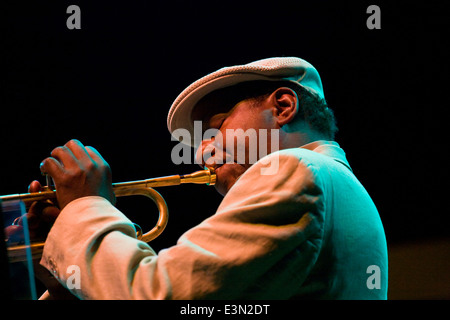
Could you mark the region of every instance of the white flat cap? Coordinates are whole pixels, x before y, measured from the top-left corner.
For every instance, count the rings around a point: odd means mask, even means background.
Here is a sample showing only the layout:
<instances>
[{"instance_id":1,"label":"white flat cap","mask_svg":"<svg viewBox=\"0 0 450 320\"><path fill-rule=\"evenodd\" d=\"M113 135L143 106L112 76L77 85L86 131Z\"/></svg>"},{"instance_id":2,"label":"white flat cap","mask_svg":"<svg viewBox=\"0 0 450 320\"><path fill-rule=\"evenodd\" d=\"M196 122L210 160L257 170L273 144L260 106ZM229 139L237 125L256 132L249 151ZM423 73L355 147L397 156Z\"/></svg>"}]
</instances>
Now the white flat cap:
<instances>
[{"instance_id":1,"label":"white flat cap","mask_svg":"<svg viewBox=\"0 0 450 320\"><path fill-rule=\"evenodd\" d=\"M312 93L324 99L323 87L318 71L309 63L301 58L293 57L276 57L256 61L243 65L239 65L222 68L203 77L193 83L180 93L173 103L169 111L167 121L168 129L172 133L177 129L182 128L187 129L194 138L194 121L191 115L196 104L204 97L208 94L216 90L235 85L243 82L260 80L277 81L289 81L301 86ZM182 142L193 146L193 141L188 141L184 140Z\"/></svg>"}]
</instances>

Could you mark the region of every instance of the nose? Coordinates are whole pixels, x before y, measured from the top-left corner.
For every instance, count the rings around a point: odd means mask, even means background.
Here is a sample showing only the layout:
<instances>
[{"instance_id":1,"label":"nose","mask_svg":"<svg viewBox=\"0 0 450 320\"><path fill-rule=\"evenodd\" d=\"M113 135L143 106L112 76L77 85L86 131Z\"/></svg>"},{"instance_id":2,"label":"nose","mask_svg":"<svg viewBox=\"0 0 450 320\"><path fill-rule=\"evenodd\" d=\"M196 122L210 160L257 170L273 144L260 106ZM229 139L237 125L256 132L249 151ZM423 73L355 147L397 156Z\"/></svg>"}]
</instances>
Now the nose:
<instances>
[{"instance_id":1,"label":"nose","mask_svg":"<svg viewBox=\"0 0 450 320\"><path fill-rule=\"evenodd\" d=\"M217 169L216 168L224 163L224 159L227 159L227 154L224 149L220 132L219 134L214 137L210 139L204 139L199 147L196 152L196 163L202 166L203 169L205 167Z\"/></svg>"},{"instance_id":2,"label":"nose","mask_svg":"<svg viewBox=\"0 0 450 320\"><path fill-rule=\"evenodd\" d=\"M210 151L211 147L212 149L212 144L214 141L213 137L212 139L202 140L202 141L196 152L195 156L195 160L197 164L203 168L205 167L207 160L213 156L214 150ZM213 165L209 164L211 168L212 166Z\"/></svg>"}]
</instances>

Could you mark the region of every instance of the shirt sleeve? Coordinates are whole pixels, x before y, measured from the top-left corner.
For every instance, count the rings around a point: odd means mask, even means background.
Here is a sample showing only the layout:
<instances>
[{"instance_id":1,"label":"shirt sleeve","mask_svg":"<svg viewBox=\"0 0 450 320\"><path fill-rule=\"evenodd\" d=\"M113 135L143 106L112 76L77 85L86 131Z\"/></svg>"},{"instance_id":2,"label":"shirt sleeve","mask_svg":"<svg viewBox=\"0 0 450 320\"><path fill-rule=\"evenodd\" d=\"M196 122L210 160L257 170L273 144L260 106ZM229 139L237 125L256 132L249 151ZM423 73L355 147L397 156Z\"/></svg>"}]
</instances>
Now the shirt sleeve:
<instances>
[{"instance_id":1,"label":"shirt sleeve","mask_svg":"<svg viewBox=\"0 0 450 320\"><path fill-rule=\"evenodd\" d=\"M105 199L98 197L87 197L72 201L61 213L47 238L41 263L64 285L80 298L91 299L286 299L296 294L317 260L323 238L324 212L323 192L313 166L307 164L288 152L278 152L269 156L279 164L276 174L260 175L266 166L259 161L242 175L223 200L215 214L184 234L175 245L156 254L149 245L136 239L133 224ZM66 270L79 270L78 286L74 285L74 275Z\"/></svg>"}]
</instances>

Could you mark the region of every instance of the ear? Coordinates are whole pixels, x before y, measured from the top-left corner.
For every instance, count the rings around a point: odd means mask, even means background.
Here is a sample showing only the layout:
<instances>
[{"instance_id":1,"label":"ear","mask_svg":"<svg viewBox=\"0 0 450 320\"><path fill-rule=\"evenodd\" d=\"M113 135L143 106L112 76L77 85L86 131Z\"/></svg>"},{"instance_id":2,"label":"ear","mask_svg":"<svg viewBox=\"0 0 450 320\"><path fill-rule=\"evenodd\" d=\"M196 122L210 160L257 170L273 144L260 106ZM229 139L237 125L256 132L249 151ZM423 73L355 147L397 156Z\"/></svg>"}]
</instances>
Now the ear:
<instances>
[{"instance_id":1,"label":"ear","mask_svg":"<svg viewBox=\"0 0 450 320\"><path fill-rule=\"evenodd\" d=\"M298 97L295 91L289 88L285 87L280 87L273 92L270 97L272 104L274 107L274 116L276 117L278 125L281 127L291 122L294 118L298 111Z\"/></svg>"}]
</instances>

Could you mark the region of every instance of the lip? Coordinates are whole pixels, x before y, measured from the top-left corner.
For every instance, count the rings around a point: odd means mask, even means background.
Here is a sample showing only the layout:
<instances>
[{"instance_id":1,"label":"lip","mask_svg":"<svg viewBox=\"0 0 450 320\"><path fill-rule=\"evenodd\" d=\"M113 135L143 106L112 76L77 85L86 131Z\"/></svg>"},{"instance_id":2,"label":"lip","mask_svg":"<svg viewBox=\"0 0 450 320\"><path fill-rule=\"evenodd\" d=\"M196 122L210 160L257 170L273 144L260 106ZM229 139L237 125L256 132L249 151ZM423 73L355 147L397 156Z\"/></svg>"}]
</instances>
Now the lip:
<instances>
[{"instance_id":1,"label":"lip","mask_svg":"<svg viewBox=\"0 0 450 320\"><path fill-rule=\"evenodd\" d=\"M223 162L219 164L215 163L214 163L211 165L205 165L206 167L211 169L215 171L222 167L224 165L228 163L224 161Z\"/></svg>"},{"instance_id":2,"label":"lip","mask_svg":"<svg viewBox=\"0 0 450 320\"><path fill-rule=\"evenodd\" d=\"M211 169L217 176L217 174L225 163L223 164L210 166L206 166L204 167Z\"/></svg>"},{"instance_id":3,"label":"lip","mask_svg":"<svg viewBox=\"0 0 450 320\"><path fill-rule=\"evenodd\" d=\"M217 174L218 171L220 171L219 169L224 165L222 164L220 165L219 165L208 167L207 165L207 168L211 169Z\"/></svg>"},{"instance_id":4,"label":"lip","mask_svg":"<svg viewBox=\"0 0 450 320\"><path fill-rule=\"evenodd\" d=\"M224 165L237 164L236 162L224 162L224 163L213 166L212 169L214 169L216 171L220 168L224 166Z\"/></svg>"},{"instance_id":5,"label":"lip","mask_svg":"<svg viewBox=\"0 0 450 320\"><path fill-rule=\"evenodd\" d=\"M241 164L234 162L228 162L214 166L210 167L215 171L216 175L218 171L221 171L222 167L223 167L227 165L235 165L242 166Z\"/></svg>"}]
</instances>

